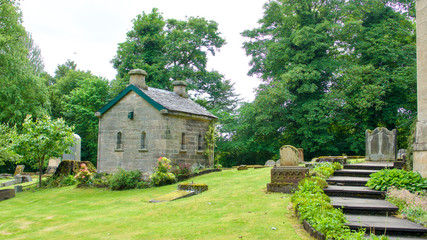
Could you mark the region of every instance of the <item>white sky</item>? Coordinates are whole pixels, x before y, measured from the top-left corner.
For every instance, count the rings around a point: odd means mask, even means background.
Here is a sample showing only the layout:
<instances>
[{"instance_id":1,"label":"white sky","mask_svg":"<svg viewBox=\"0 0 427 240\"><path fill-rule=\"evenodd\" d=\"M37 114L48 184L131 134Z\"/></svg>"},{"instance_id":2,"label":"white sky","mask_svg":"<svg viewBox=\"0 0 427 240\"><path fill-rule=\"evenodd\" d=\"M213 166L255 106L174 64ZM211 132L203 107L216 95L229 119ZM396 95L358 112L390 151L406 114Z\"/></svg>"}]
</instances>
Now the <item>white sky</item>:
<instances>
[{"instance_id":1,"label":"white sky","mask_svg":"<svg viewBox=\"0 0 427 240\"><path fill-rule=\"evenodd\" d=\"M64 64L68 58L75 61L79 70L89 70L94 74L111 80L115 78L116 72L109 61L115 56L118 44L126 41L126 33L133 28L131 20L144 11L149 14L154 7L159 9L165 19L171 18L185 20L186 16L197 16L217 22L222 36L227 42L214 57L209 55L208 70L214 69L225 75L226 79L231 79L235 84L236 93L246 100L251 102L254 98L253 89L259 85L260 81L255 77L247 76L250 58L245 55L242 45L245 39L239 34L245 30L254 28L258 26L257 21L263 17L263 5L267 0L139 0L124 0L120 1L108 0L75 0L71 1L59 0L22 0L20 6L23 13L23 24L27 31L32 33L33 38L41 50L45 65L45 70L52 75L58 64Z\"/></svg>"}]
</instances>

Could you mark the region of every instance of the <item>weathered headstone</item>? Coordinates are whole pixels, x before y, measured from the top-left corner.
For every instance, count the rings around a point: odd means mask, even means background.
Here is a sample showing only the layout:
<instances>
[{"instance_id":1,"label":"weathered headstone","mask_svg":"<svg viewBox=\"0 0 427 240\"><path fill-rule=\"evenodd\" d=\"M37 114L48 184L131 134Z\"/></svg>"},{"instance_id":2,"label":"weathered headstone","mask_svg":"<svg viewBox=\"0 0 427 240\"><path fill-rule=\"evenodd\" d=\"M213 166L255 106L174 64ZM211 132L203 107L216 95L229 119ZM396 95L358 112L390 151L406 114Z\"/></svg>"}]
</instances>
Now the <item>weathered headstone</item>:
<instances>
[{"instance_id":1,"label":"weathered headstone","mask_svg":"<svg viewBox=\"0 0 427 240\"><path fill-rule=\"evenodd\" d=\"M280 166L298 166L298 165L301 161L301 155L302 157L301 151L294 147L290 145L285 145L280 148Z\"/></svg>"},{"instance_id":2,"label":"weathered headstone","mask_svg":"<svg viewBox=\"0 0 427 240\"><path fill-rule=\"evenodd\" d=\"M16 167L14 175L22 174L24 171L25 165L17 165L17 167Z\"/></svg>"},{"instance_id":3,"label":"weathered headstone","mask_svg":"<svg viewBox=\"0 0 427 240\"><path fill-rule=\"evenodd\" d=\"M303 150L294 147L289 145L286 145L280 148L280 165L276 164L271 170L271 183L267 183L267 191L273 192L277 192L290 193L297 188L298 184L308 173L308 167L298 167L299 163L303 162Z\"/></svg>"},{"instance_id":4,"label":"weathered headstone","mask_svg":"<svg viewBox=\"0 0 427 240\"><path fill-rule=\"evenodd\" d=\"M403 160L406 156L406 149L399 149L397 155L397 160Z\"/></svg>"},{"instance_id":5,"label":"weathered headstone","mask_svg":"<svg viewBox=\"0 0 427 240\"><path fill-rule=\"evenodd\" d=\"M237 170L240 170L238 171L243 170L248 170L248 167L245 165L241 165L237 167Z\"/></svg>"},{"instance_id":6,"label":"weathered headstone","mask_svg":"<svg viewBox=\"0 0 427 240\"><path fill-rule=\"evenodd\" d=\"M18 193L23 191L23 186L21 185L17 185L15 186L14 187L15 193Z\"/></svg>"},{"instance_id":7,"label":"weathered headstone","mask_svg":"<svg viewBox=\"0 0 427 240\"><path fill-rule=\"evenodd\" d=\"M29 182L33 181L32 180L32 179L30 175L24 175L18 174L14 176L15 178L15 184Z\"/></svg>"},{"instance_id":8,"label":"weathered headstone","mask_svg":"<svg viewBox=\"0 0 427 240\"><path fill-rule=\"evenodd\" d=\"M265 166L273 166L277 163L273 160L269 160L265 162Z\"/></svg>"},{"instance_id":9,"label":"weathered headstone","mask_svg":"<svg viewBox=\"0 0 427 240\"><path fill-rule=\"evenodd\" d=\"M49 174L54 174L57 168L60 163L61 160L58 158L51 158L53 159L49 159L48 167L47 168L46 173Z\"/></svg>"},{"instance_id":10,"label":"weathered headstone","mask_svg":"<svg viewBox=\"0 0 427 240\"><path fill-rule=\"evenodd\" d=\"M366 159L372 161L396 161L396 130L389 131L387 128L382 127L378 127L372 131L370 130L366 130L365 135Z\"/></svg>"},{"instance_id":11,"label":"weathered headstone","mask_svg":"<svg viewBox=\"0 0 427 240\"><path fill-rule=\"evenodd\" d=\"M81 159L81 139L79 135L75 134L73 134L74 139L76 142L76 144L75 145L70 147L69 150L72 152L69 154L65 154L65 152L62 156L62 160L73 160L80 161Z\"/></svg>"}]
</instances>

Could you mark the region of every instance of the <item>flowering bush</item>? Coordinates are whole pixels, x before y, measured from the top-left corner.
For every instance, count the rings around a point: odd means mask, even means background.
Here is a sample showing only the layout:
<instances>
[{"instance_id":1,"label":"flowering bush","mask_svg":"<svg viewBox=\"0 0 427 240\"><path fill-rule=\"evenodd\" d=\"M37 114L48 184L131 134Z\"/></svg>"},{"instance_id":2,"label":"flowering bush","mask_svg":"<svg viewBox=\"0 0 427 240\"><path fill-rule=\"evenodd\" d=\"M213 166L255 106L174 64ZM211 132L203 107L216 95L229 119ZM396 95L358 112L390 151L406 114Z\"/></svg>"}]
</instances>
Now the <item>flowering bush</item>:
<instances>
[{"instance_id":1,"label":"flowering bush","mask_svg":"<svg viewBox=\"0 0 427 240\"><path fill-rule=\"evenodd\" d=\"M82 163L77 173L74 177L77 181L81 184L89 183L92 179L92 174L89 170L85 163Z\"/></svg>"},{"instance_id":2,"label":"flowering bush","mask_svg":"<svg viewBox=\"0 0 427 240\"><path fill-rule=\"evenodd\" d=\"M175 175L178 181L184 180L189 178L191 175L191 164L189 163L182 163L173 167L172 168L171 172Z\"/></svg>"},{"instance_id":3,"label":"flowering bush","mask_svg":"<svg viewBox=\"0 0 427 240\"><path fill-rule=\"evenodd\" d=\"M411 220L422 224L427 226L427 195L423 195L419 193L412 193L405 189L398 189L394 187L390 187L387 192L387 200L399 207L399 209L403 216Z\"/></svg>"},{"instance_id":4,"label":"flowering bush","mask_svg":"<svg viewBox=\"0 0 427 240\"><path fill-rule=\"evenodd\" d=\"M150 176L150 178L155 186L159 186L171 184L175 182L176 182L176 178L174 174L170 172L171 169L170 160L165 157L160 157L158 160L156 171Z\"/></svg>"}]
</instances>

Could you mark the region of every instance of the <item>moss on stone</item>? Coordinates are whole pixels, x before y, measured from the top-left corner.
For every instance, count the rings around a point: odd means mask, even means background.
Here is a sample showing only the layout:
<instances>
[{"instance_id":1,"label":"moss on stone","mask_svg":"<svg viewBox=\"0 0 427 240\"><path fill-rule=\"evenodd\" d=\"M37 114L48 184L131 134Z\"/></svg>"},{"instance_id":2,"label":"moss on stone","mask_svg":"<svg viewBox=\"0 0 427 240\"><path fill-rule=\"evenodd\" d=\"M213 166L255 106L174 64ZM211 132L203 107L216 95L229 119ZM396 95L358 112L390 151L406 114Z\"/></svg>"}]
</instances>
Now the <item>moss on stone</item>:
<instances>
[{"instance_id":1,"label":"moss on stone","mask_svg":"<svg viewBox=\"0 0 427 240\"><path fill-rule=\"evenodd\" d=\"M82 161L68 160L65 160L61 161L52 178L56 178L62 176L75 175L80 168L81 164L83 163L87 166L88 170L92 173L96 173L96 169L93 164L89 161Z\"/></svg>"}]
</instances>

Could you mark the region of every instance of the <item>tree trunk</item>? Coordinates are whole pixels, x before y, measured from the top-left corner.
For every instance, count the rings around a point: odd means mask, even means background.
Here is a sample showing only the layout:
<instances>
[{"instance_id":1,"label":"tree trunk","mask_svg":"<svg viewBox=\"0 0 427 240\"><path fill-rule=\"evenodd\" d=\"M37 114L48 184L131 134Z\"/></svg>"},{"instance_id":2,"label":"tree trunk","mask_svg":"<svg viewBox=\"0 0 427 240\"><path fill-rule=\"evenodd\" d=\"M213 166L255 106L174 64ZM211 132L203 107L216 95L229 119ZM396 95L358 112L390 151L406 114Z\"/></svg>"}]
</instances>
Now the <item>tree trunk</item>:
<instances>
[{"instance_id":1,"label":"tree trunk","mask_svg":"<svg viewBox=\"0 0 427 240\"><path fill-rule=\"evenodd\" d=\"M42 172L44 161L45 156L43 156L41 160L39 162L39 188L43 187L42 186Z\"/></svg>"}]
</instances>

